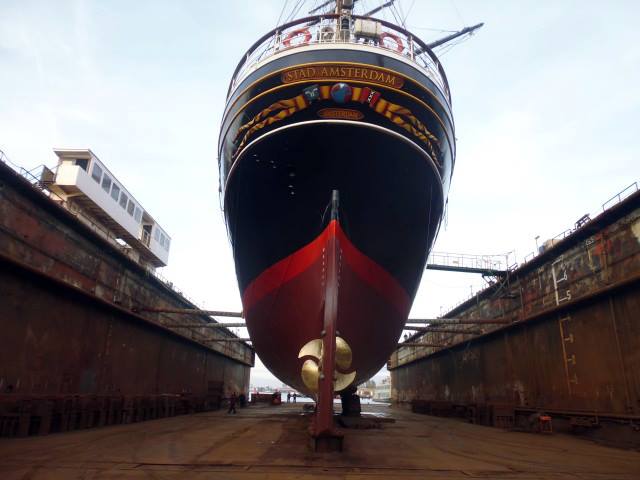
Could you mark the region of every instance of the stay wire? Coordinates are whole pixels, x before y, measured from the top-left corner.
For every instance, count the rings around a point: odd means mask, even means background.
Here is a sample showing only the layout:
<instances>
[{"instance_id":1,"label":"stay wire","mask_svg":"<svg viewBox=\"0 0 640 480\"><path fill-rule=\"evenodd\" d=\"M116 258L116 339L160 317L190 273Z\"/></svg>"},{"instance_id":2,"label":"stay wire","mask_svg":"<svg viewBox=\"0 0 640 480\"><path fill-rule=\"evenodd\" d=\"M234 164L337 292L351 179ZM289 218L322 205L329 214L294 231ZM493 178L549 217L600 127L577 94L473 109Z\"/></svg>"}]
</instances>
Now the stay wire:
<instances>
[{"instance_id":1,"label":"stay wire","mask_svg":"<svg viewBox=\"0 0 640 480\"><path fill-rule=\"evenodd\" d=\"M466 26L465 25L465 22L455 2L455 0L450 0L453 7L461 23L462 27Z\"/></svg>"},{"instance_id":2,"label":"stay wire","mask_svg":"<svg viewBox=\"0 0 640 480\"><path fill-rule=\"evenodd\" d=\"M303 4L304 4L304 0L297 0L299 1L295 4L290 13L287 17L285 21L285 23L286 23L294 19L297 14L300 10Z\"/></svg>"},{"instance_id":3,"label":"stay wire","mask_svg":"<svg viewBox=\"0 0 640 480\"><path fill-rule=\"evenodd\" d=\"M412 28L411 26L411 30L420 30L431 31L441 33L455 33L459 30L446 30L433 28L425 27L417 27L413 26Z\"/></svg>"},{"instance_id":4,"label":"stay wire","mask_svg":"<svg viewBox=\"0 0 640 480\"><path fill-rule=\"evenodd\" d=\"M394 3L390 5L390 10L394 18L396 23L404 27L401 17L398 11L395 3Z\"/></svg>"},{"instance_id":5,"label":"stay wire","mask_svg":"<svg viewBox=\"0 0 640 480\"><path fill-rule=\"evenodd\" d=\"M303 7L304 7L306 0L301 0L299 3L297 8L294 14L291 19L292 20L294 20L299 14Z\"/></svg>"},{"instance_id":6,"label":"stay wire","mask_svg":"<svg viewBox=\"0 0 640 480\"><path fill-rule=\"evenodd\" d=\"M402 4L401 0L397 0L396 6L398 14L401 20L404 16L404 12L403 11Z\"/></svg>"},{"instance_id":7,"label":"stay wire","mask_svg":"<svg viewBox=\"0 0 640 480\"><path fill-rule=\"evenodd\" d=\"M445 45L441 51L438 51L438 55L439 57L443 57L445 55L450 51L456 46L468 40L470 38L467 36L458 39L449 44Z\"/></svg>"},{"instance_id":8,"label":"stay wire","mask_svg":"<svg viewBox=\"0 0 640 480\"><path fill-rule=\"evenodd\" d=\"M283 4L283 6L280 12L280 14L276 23L276 29L278 25L279 26L282 19L282 17L284 13L289 0L285 0L285 1Z\"/></svg>"},{"instance_id":9,"label":"stay wire","mask_svg":"<svg viewBox=\"0 0 640 480\"><path fill-rule=\"evenodd\" d=\"M404 18L403 24L406 25L406 22L414 6L415 6L416 0L413 0ZM405 27L406 29L406 26Z\"/></svg>"}]
</instances>

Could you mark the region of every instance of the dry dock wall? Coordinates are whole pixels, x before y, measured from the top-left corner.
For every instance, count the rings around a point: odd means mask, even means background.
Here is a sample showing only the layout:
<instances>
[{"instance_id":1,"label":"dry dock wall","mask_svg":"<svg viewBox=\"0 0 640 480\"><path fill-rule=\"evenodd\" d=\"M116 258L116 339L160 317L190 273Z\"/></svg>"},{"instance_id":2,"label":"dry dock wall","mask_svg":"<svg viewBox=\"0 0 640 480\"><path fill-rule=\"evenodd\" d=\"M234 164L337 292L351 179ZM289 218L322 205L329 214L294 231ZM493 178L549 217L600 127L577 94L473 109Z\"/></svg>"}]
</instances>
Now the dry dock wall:
<instances>
[{"instance_id":1,"label":"dry dock wall","mask_svg":"<svg viewBox=\"0 0 640 480\"><path fill-rule=\"evenodd\" d=\"M415 410L434 413L463 415L483 423L512 425L536 412L552 414L556 425L595 432L607 421L626 426L625 435L637 430L640 419L640 191L632 195L565 237L548 250L516 269L487 289L447 314L451 318L486 319L506 319L512 322L499 328L482 326L482 335L428 333L416 336L410 341L442 345L442 347L401 347L389 360L394 401L412 403ZM632 435L640 445L640 434Z\"/></svg>"},{"instance_id":2,"label":"dry dock wall","mask_svg":"<svg viewBox=\"0 0 640 480\"><path fill-rule=\"evenodd\" d=\"M172 308L197 308L191 302L129 258L109 239L44 195L42 191L0 162L0 389L0 435L8 436L41 433L140 420L219 407L222 397L232 391L248 391L250 370L254 360L253 348L241 342L216 342L220 338L232 338L233 334L223 329L199 328L179 329L165 325L204 323L210 321L208 317L155 313L138 313L141 307Z\"/></svg>"}]
</instances>

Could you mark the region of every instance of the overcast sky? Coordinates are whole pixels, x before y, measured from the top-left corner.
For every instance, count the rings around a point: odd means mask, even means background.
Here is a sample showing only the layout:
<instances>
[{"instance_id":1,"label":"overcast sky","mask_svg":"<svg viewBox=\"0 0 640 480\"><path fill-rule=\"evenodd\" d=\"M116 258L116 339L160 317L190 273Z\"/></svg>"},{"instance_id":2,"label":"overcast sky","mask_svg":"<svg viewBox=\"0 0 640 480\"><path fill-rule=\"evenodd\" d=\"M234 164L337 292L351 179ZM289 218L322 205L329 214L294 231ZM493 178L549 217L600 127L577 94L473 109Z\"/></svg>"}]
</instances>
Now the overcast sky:
<instances>
[{"instance_id":1,"label":"overcast sky","mask_svg":"<svg viewBox=\"0 0 640 480\"><path fill-rule=\"evenodd\" d=\"M162 272L204 308L241 310L232 258L218 201L217 136L229 79L240 57L259 36L275 26L282 7L282 1L63 1L0 0L0 147L12 161L24 166L55 165L54 147L91 148L172 237L169 266ZM534 237L548 239L568 228L585 213L597 213L602 203L640 177L640 163L636 155L640 141L640 44L637 32L640 1L528 1L398 0L409 29L429 41L465 26L485 21L485 27L467 41L444 53L442 59L451 87L458 145L458 154L449 200L448 222L437 242L435 251L494 254L514 251L519 261L536 247ZM437 316L483 285L483 280L471 275L431 272L425 274L411 316ZM254 383L279 385L260 364L251 372ZM374 7L379 1L362 0L363 5Z\"/></svg>"}]
</instances>

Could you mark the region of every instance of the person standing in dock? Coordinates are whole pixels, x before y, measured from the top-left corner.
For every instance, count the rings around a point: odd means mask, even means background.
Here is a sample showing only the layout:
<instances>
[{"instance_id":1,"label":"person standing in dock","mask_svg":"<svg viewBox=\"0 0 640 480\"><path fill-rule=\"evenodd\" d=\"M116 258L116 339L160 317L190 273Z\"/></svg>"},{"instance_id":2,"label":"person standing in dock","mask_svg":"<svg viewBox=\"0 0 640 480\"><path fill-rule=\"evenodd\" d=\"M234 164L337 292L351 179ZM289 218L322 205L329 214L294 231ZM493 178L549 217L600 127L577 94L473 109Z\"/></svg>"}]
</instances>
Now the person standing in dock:
<instances>
[{"instance_id":1,"label":"person standing in dock","mask_svg":"<svg viewBox=\"0 0 640 480\"><path fill-rule=\"evenodd\" d=\"M229 405L228 414L233 413L234 414L238 413L236 411L236 407L237 397L236 392L233 392L229 400Z\"/></svg>"}]
</instances>

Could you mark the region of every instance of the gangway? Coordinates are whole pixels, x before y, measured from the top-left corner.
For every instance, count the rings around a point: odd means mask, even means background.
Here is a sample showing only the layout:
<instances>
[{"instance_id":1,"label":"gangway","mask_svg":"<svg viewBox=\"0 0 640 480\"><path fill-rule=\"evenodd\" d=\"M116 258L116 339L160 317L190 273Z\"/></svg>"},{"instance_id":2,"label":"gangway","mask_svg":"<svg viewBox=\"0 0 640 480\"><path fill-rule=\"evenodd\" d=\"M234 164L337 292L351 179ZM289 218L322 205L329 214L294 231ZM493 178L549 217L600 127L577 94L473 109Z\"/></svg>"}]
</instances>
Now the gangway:
<instances>
[{"instance_id":1,"label":"gangway","mask_svg":"<svg viewBox=\"0 0 640 480\"><path fill-rule=\"evenodd\" d=\"M431 252L427 261L426 269L430 270L434 270L469 273L477 273L484 276L495 277L502 277L507 275L508 269L508 255L478 255L438 252Z\"/></svg>"}]
</instances>

